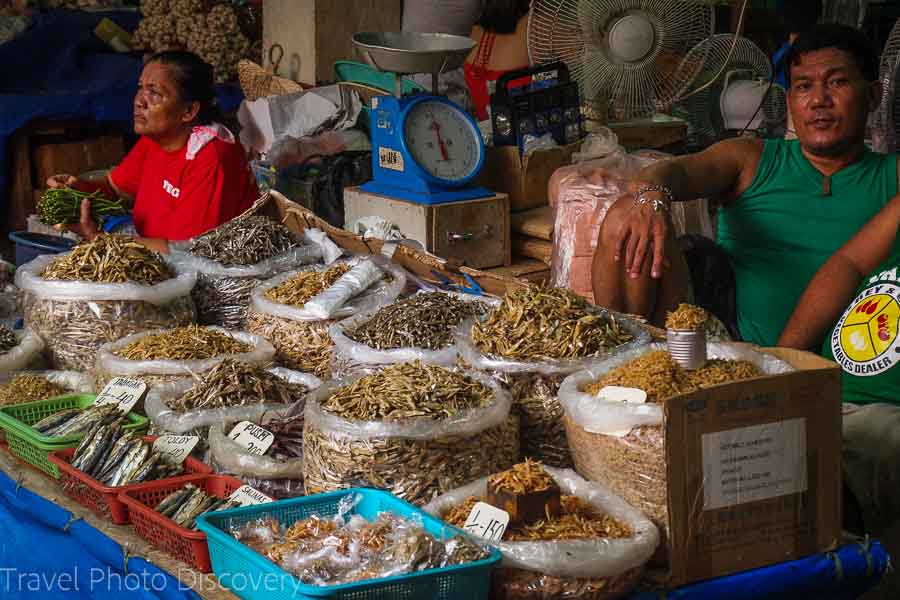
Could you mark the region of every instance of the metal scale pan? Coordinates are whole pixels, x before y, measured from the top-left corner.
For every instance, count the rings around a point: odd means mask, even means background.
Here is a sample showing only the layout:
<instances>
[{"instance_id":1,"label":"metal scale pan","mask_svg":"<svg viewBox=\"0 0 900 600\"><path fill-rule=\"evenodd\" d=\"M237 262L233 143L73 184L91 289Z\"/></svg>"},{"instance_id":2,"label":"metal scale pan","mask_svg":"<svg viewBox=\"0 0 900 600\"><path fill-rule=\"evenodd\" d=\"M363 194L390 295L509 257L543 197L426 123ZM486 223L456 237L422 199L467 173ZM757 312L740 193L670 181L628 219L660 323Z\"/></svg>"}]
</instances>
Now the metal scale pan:
<instances>
[{"instance_id":1,"label":"metal scale pan","mask_svg":"<svg viewBox=\"0 0 900 600\"><path fill-rule=\"evenodd\" d=\"M437 93L438 74L461 67L468 55L475 46L475 41L467 37L447 34L428 33L361 32L354 35L352 41L366 62L379 70L400 75L423 73L430 73L432 77L432 92ZM398 99L401 95L400 86L401 77L396 77L395 94Z\"/></svg>"}]
</instances>

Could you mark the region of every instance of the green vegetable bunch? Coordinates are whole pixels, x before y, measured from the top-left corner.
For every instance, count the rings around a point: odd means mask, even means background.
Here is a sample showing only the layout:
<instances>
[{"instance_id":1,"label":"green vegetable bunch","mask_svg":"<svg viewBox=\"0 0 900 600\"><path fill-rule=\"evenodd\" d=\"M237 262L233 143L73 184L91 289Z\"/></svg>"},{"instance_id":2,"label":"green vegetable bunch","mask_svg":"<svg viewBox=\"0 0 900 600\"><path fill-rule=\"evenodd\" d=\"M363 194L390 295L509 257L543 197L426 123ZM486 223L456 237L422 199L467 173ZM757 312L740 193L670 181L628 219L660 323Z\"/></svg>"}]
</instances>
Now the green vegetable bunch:
<instances>
[{"instance_id":1,"label":"green vegetable bunch","mask_svg":"<svg viewBox=\"0 0 900 600\"><path fill-rule=\"evenodd\" d=\"M106 198L99 190L92 193L83 192L67 187L49 189L43 194L38 207L40 222L46 225L54 225L76 223L80 220L81 203L85 200L90 200L92 219L100 225L107 217L127 214L127 211L120 202Z\"/></svg>"}]
</instances>

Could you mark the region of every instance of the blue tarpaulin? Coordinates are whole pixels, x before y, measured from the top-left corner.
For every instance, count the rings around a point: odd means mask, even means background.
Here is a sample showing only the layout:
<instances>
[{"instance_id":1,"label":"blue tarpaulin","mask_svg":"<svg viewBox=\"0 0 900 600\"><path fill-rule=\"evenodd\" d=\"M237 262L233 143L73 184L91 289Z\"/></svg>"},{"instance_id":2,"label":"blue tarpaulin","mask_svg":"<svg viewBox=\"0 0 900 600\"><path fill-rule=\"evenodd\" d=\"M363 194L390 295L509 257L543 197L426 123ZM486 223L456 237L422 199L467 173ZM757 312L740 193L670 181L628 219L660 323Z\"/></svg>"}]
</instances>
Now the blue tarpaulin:
<instances>
[{"instance_id":1,"label":"blue tarpaulin","mask_svg":"<svg viewBox=\"0 0 900 600\"><path fill-rule=\"evenodd\" d=\"M41 15L25 33L0 47L0 208L5 212L10 181L9 136L34 119L79 119L90 118L100 122L119 122L124 130L131 131L132 104L142 65L142 57L137 53L124 54L115 52L94 34L94 29L103 18L108 17L126 30L134 31L140 17L136 11L89 12L65 10L57 10ZM239 90L230 86L219 86L219 103L225 111L234 109L242 99Z\"/></svg>"}]
</instances>

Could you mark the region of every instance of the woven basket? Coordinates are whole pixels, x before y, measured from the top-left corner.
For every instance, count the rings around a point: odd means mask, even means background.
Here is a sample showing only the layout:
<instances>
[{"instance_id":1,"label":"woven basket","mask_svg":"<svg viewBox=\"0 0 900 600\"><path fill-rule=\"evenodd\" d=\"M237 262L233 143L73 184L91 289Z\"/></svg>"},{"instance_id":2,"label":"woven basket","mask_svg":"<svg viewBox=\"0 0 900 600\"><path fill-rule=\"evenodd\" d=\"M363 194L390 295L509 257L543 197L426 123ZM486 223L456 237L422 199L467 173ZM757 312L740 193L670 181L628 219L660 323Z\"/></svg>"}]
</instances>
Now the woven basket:
<instances>
[{"instance_id":1,"label":"woven basket","mask_svg":"<svg viewBox=\"0 0 900 600\"><path fill-rule=\"evenodd\" d=\"M284 53L283 49L280 45L276 44L270 48L269 55L271 67L267 69L254 62L245 59L240 61L237 66L238 77L240 85L245 96L248 101L253 101L264 97L288 94L302 91L303 87L297 82L275 75ZM276 60L275 53L280 53Z\"/></svg>"}]
</instances>

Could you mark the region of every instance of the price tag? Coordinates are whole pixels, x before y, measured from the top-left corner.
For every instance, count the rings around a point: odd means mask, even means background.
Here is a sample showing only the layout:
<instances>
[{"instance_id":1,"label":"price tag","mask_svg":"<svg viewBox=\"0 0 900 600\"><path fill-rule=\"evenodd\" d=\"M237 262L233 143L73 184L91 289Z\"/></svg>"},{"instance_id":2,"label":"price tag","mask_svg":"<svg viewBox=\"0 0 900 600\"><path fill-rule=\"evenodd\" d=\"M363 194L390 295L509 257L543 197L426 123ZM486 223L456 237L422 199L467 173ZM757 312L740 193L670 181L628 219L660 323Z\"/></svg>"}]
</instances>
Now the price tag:
<instances>
[{"instance_id":1,"label":"price tag","mask_svg":"<svg viewBox=\"0 0 900 600\"><path fill-rule=\"evenodd\" d=\"M601 400L613 402L620 402L630 404L645 404L647 400L647 393L643 390L636 388L613 386L605 386L598 392L596 397Z\"/></svg>"},{"instance_id":2,"label":"price tag","mask_svg":"<svg viewBox=\"0 0 900 600\"><path fill-rule=\"evenodd\" d=\"M107 384L96 398L94 404L100 406L110 404L116 405L122 413L128 413L147 393L148 387L145 382L138 380L116 377Z\"/></svg>"},{"instance_id":3,"label":"price tag","mask_svg":"<svg viewBox=\"0 0 900 600\"><path fill-rule=\"evenodd\" d=\"M401 172L405 170L403 157L401 153L395 150L385 147L378 147L378 153L379 165L381 168L393 170Z\"/></svg>"},{"instance_id":4,"label":"price tag","mask_svg":"<svg viewBox=\"0 0 900 600\"><path fill-rule=\"evenodd\" d=\"M229 500L239 502L242 507L263 504L273 502L273 499L255 489L248 485L244 485L235 491L229 498Z\"/></svg>"},{"instance_id":5,"label":"price tag","mask_svg":"<svg viewBox=\"0 0 900 600\"><path fill-rule=\"evenodd\" d=\"M159 437L153 443L153 451L161 454L162 459L175 464L180 464L185 460L200 440L198 436L187 436L166 434Z\"/></svg>"},{"instance_id":6,"label":"price tag","mask_svg":"<svg viewBox=\"0 0 900 600\"><path fill-rule=\"evenodd\" d=\"M469 515L463 528L467 532L486 539L493 542L500 542L509 522L509 513L486 503L482 502L477 502Z\"/></svg>"},{"instance_id":7,"label":"price tag","mask_svg":"<svg viewBox=\"0 0 900 600\"><path fill-rule=\"evenodd\" d=\"M229 438L246 449L251 455L261 456L266 453L274 441L274 434L260 426L248 421L242 421L235 426L229 434Z\"/></svg>"}]
</instances>

